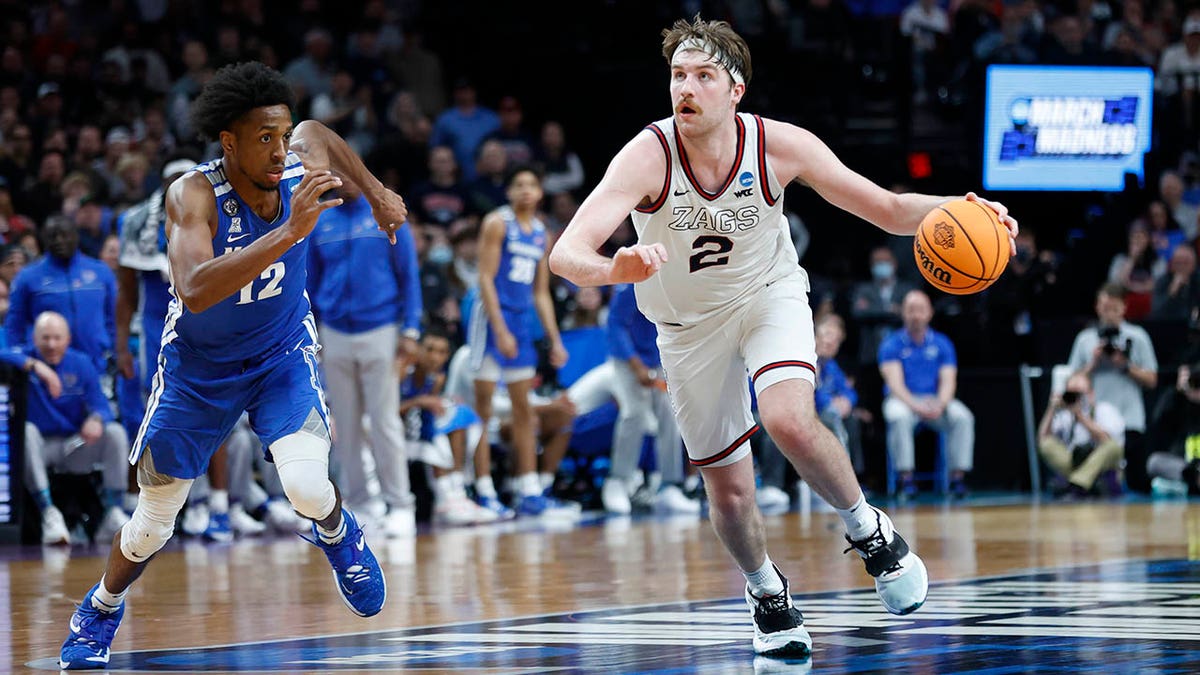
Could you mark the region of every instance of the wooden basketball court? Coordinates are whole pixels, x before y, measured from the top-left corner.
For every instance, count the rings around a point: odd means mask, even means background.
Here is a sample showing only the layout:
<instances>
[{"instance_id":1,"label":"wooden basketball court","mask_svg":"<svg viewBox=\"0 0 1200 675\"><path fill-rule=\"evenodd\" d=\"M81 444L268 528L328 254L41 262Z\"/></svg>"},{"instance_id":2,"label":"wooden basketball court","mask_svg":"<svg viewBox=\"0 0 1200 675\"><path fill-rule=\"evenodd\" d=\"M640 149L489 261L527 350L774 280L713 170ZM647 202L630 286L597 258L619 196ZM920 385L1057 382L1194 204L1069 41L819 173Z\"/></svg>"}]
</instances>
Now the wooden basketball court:
<instances>
[{"instance_id":1,"label":"wooden basketball court","mask_svg":"<svg viewBox=\"0 0 1200 675\"><path fill-rule=\"evenodd\" d=\"M766 518L771 554L787 575L816 644L812 662L791 664L753 658L741 578L704 518L595 518L578 525L530 522L425 531L414 539L385 541L367 534L388 575L389 597L381 615L359 619L342 606L321 551L296 537L241 540L227 545L174 540L157 557L129 595L127 613L113 646L111 671L338 672L777 672L817 669L829 672L962 672L1028 664L1087 672L1200 672L1200 588L1200 546L1200 507L1189 502L992 503L977 500L969 505L938 504L888 509L898 528L926 561L934 587L925 608L908 617L891 617L880 607L860 560L844 553L837 515L819 510ZM98 578L108 546L65 549L14 547L0 551L0 580L7 624L0 633L0 669L52 668L73 606Z\"/></svg>"}]
</instances>

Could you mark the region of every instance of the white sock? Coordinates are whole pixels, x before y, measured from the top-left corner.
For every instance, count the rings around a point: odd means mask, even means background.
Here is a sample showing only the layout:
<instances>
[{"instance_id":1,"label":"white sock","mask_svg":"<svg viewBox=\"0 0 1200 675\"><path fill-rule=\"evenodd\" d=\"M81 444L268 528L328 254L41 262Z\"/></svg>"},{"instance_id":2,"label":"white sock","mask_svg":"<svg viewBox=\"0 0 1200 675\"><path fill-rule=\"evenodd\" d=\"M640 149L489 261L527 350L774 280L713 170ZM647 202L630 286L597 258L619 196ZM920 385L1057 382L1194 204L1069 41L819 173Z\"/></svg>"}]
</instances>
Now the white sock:
<instances>
[{"instance_id":1,"label":"white sock","mask_svg":"<svg viewBox=\"0 0 1200 675\"><path fill-rule=\"evenodd\" d=\"M224 490L213 490L208 499L209 508L211 513L218 514L223 514L228 512L229 506L229 502L228 491Z\"/></svg>"},{"instance_id":2,"label":"white sock","mask_svg":"<svg viewBox=\"0 0 1200 675\"><path fill-rule=\"evenodd\" d=\"M324 543L332 545L339 543L344 539L347 530L346 517L340 517L338 526L333 530L327 530L318 523L316 526L319 539Z\"/></svg>"},{"instance_id":3,"label":"white sock","mask_svg":"<svg viewBox=\"0 0 1200 675\"><path fill-rule=\"evenodd\" d=\"M540 495L542 492L541 483L537 473L531 472L516 477L518 493L523 497Z\"/></svg>"},{"instance_id":4,"label":"white sock","mask_svg":"<svg viewBox=\"0 0 1200 675\"><path fill-rule=\"evenodd\" d=\"M457 491L455 478L454 474L446 474L435 479L434 489L436 498L439 502L443 502L452 498Z\"/></svg>"},{"instance_id":5,"label":"white sock","mask_svg":"<svg viewBox=\"0 0 1200 675\"><path fill-rule=\"evenodd\" d=\"M541 491L542 493L554 485L555 478L554 474L546 472L539 472L538 475Z\"/></svg>"},{"instance_id":6,"label":"white sock","mask_svg":"<svg viewBox=\"0 0 1200 675\"><path fill-rule=\"evenodd\" d=\"M847 509L835 509L844 522L847 533L852 540L861 540L872 534L875 530L879 523L874 509L866 502L865 497L860 491L859 497L853 505Z\"/></svg>"},{"instance_id":7,"label":"white sock","mask_svg":"<svg viewBox=\"0 0 1200 675\"><path fill-rule=\"evenodd\" d=\"M763 597L777 595L784 591L783 580L777 572L768 555L762 566L755 571L743 573L750 587L752 594L758 597Z\"/></svg>"},{"instance_id":8,"label":"white sock","mask_svg":"<svg viewBox=\"0 0 1200 675\"><path fill-rule=\"evenodd\" d=\"M496 498L497 494L492 477L489 475L483 477L477 478L474 483L476 492L480 497L489 497Z\"/></svg>"},{"instance_id":9,"label":"white sock","mask_svg":"<svg viewBox=\"0 0 1200 675\"><path fill-rule=\"evenodd\" d=\"M124 598L128 592L128 588L117 595L106 589L104 577L103 576L95 592L93 593L91 603L94 608L103 612L110 613L116 611L122 603Z\"/></svg>"}]
</instances>

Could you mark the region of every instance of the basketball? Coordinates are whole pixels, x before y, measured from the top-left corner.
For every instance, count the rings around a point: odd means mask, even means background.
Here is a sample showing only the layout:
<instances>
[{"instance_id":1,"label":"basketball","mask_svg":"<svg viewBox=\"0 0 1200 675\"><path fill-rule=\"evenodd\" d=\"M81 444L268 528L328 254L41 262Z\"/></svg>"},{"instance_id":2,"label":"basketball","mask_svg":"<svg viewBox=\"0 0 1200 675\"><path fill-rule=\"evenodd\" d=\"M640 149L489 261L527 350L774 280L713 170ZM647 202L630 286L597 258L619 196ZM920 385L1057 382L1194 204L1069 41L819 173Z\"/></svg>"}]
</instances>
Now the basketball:
<instances>
[{"instance_id":1,"label":"basketball","mask_svg":"<svg viewBox=\"0 0 1200 675\"><path fill-rule=\"evenodd\" d=\"M1007 228L1000 222L996 213L983 204L963 199L948 202L935 208L924 217L914 237L914 255L921 273L929 283L940 290L957 295L971 294L984 290L997 280L1007 266L1011 250Z\"/></svg>"}]
</instances>

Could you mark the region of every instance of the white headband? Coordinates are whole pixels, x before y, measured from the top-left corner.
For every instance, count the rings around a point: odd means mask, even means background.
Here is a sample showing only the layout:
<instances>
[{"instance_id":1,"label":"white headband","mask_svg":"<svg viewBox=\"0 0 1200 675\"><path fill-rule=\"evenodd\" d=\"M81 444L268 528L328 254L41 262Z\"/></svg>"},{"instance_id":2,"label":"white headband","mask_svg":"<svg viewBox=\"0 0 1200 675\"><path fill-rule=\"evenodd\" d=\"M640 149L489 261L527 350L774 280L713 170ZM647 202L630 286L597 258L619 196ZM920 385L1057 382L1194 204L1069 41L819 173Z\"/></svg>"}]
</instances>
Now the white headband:
<instances>
[{"instance_id":1,"label":"white headband","mask_svg":"<svg viewBox=\"0 0 1200 675\"><path fill-rule=\"evenodd\" d=\"M732 64L732 60L727 57L724 52L707 40L699 38L689 38L680 42L672 56L672 62L682 51L693 50L701 51L709 55L711 59L727 70L735 84L745 84L745 80L739 69Z\"/></svg>"},{"instance_id":2,"label":"white headband","mask_svg":"<svg viewBox=\"0 0 1200 675\"><path fill-rule=\"evenodd\" d=\"M177 159L166 164L162 171L161 178L166 179L177 174L183 174L190 170L196 166L196 162L186 159Z\"/></svg>"}]
</instances>

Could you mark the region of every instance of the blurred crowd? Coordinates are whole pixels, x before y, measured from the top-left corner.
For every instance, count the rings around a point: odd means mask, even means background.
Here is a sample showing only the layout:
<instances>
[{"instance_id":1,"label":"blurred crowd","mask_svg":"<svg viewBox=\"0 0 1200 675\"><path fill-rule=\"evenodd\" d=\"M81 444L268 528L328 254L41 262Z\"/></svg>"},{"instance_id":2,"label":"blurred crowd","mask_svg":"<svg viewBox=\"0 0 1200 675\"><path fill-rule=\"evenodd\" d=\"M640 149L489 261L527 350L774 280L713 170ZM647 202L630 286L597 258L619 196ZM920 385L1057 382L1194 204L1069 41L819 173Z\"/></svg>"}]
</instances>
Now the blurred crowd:
<instances>
[{"instance_id":1,"label":"blurred crowd","mask_svg":"<svg viewBox=\"0 0 1200 675\"><path fill-rule=\"evenodd\" d=\"M542 216L551 236L565 227L615 148L589 155L575 149L596 146L574 100L527 115L527 102L553 96L553 86L523 63L464 68L464 53L477 60L509 38L500 33L493 44L463 45L452 28L455 2L438 5L412 0L270 2L266 0L94 2L0 0L0 316L20 311L5 320L4 338L14 349L31 338L35 316L27 303L34 274L20 272L53 252L52 233L70 229L79 255L117 269L118 229L126 211L157 194L170 161L184 156L201 162L220 154L197 140L186 112L204 84L221 65L256 59L282 71L298 93L297 119L318 119L339 133L408 204L422 298L421 330L447 337L450 354L465 342L462 306L477 281L478 232L483 215L506 203L505 177L515 165L534 165L542 174ZM856 0L684 0L654 9L656 25L697 12L731 21L754 49L757 77L744 106L822 130L852 104L837 78L862 84L865 64L891 57L910 68L898 77L897 109L946 115L981 104L981 68L992 63L1143 65L1156 70L1156 133L1145 185L1080 203L1076 224L1063 225L1014 208L1024 227L1006 274L987 292L964 299L931 292L929 320L959 349L956 364L968 367L1075 361L1069 339L1090 320L1097 289L1107 281L1122 288L1123 322L1146 323L1172 385L1190 340L1200 336L1197 226L1200 203L1200 12L1174 0L875 2ZM789 201L793 240L813 279L812 303L818 317L837 316L841 369L860 397L838 417L853 428L883 417L885 393L881 345L906 325L903 306L911 291L924 288L907 240L866 235L831 247L827 213L802 196ZM562 331L604 326L613 289L580 289L555 277L550 289ZM99 303L73 307L89 328L74 338L91 346L98 369L113 374L118 331ZM617 1L586 6L589 15L635 16L641 4ZM523 86L487 81L479 75L512 66ZM628 221L606 245L609 253L636 237ZM963 450L955 455L954 480L971 468ZM556 372L542 360L543 387L555 390ZM597 35L576 45L580 53L611 38ZM928 187L900 174L895 188ZM575 37L556 35L542 22L548 45ZM537 43L537 30L521 36Z\"/></svg>"}]
</instances>

